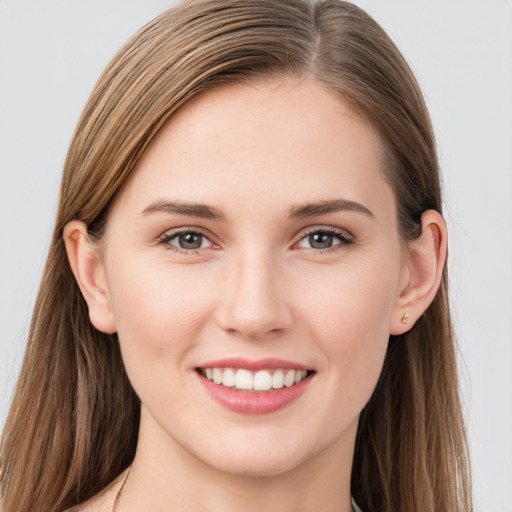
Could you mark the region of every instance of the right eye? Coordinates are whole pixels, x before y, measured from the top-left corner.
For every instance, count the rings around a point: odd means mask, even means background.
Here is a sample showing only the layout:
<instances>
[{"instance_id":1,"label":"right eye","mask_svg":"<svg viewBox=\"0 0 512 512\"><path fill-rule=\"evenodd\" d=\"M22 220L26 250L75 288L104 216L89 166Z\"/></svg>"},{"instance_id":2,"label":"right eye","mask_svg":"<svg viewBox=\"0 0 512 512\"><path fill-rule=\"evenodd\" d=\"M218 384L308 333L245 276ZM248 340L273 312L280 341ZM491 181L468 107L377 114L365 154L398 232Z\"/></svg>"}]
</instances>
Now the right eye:
<instances>
[{"instance_id":1,"label":"right eye","mask_svg":"<svg viewBox=\"0 0 512 512\"><path fill-rule=\"evenodd\" d=\"M185 254L194 254L201 249L213 247L213 243L203 234L201 232L190 230L183 230L181 231L174 231L166 233L160 238L159 242L165 245L170 249Z\"/></svg>"}]
</instances>

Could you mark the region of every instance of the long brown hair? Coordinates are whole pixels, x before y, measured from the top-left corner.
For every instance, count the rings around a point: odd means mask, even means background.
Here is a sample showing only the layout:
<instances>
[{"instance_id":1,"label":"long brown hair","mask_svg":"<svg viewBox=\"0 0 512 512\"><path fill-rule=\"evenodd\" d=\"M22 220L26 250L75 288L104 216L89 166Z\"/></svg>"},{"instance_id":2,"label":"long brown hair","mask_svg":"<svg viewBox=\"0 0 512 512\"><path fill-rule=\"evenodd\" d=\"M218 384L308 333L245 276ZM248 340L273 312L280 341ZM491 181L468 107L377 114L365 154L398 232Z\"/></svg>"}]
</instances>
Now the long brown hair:
<instances>
[{"instance_id":1,"label":"long brown hair","mask_svg":"<svg viewBox=\"0 0 512 512\"><path fill-rule=\"evenodd\" d=\"M378 130L384 147L383 171L396 195L402 239L411 240L420 234L422 213L430 208L441 212L441 199L435 143L429 116L417 82L401 54L377 23L355 5L337 0L189 0L166 12L138 32L114 58L100 78L79 121L64 167L57 221L32 322L24 362L2 440L0 456L0 488L4 512L57 512L88 499L107 485L133 460L137 440L140 404L125 374L116 336L97 332L89 321L87 307L69 267L63 241L63 227L74 218L82 221L100 237L112 202L150 141L175 110L199 91L223 83L284 74L314 77L346 100ZM435 300L409 333L391 338L382 374L373 396L361 414L353 464L352 493L365 512L467 512L472 511L468 454L459 398L454 341L451 327L445 275Z\"/></svg>"}]
</instances>

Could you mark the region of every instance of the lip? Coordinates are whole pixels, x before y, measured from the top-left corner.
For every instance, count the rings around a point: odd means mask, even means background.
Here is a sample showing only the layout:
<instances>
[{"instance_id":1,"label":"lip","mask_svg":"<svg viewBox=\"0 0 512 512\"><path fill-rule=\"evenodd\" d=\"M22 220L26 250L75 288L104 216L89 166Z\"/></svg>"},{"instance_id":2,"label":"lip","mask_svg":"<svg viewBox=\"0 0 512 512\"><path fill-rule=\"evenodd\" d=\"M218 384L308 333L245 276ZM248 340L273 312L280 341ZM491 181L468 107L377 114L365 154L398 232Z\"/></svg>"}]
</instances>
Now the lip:
<instances>
[{"instance_id":1,"label":"lip","mask_svg":"<svg viewBox=\"0 0 512 512\"><path fill-rule=\"evenodd\" d=\"M275 412L285 407L300 397L307 389L315 372L311 372L300 382L290 387L285 387L266 392L255 392L237 390L212 382L196 371L196 375L207 392L214 401L227 409L237 413L255 415ZM196 368L242 368L252 371L257 371L267 369L290 369L307 371L312 369L295 362L272 358L267 359L251 360L240 358L229 358L202 364Z\"/></svg>"},{"instance_id":2,"label":"lip","mask_svg":"<svg viewBox=\"0 0 512 512\"><path fill-rule=\"evenodd\" d=\"M256 371L268 369L285 369L304 370L308 371L313 369L296 362L274 358L266 358L254 360L251 360L243 358L226 358L207 362L197 365L198 368L242 368L252 371Z\"/></svg>"}]
</instances>

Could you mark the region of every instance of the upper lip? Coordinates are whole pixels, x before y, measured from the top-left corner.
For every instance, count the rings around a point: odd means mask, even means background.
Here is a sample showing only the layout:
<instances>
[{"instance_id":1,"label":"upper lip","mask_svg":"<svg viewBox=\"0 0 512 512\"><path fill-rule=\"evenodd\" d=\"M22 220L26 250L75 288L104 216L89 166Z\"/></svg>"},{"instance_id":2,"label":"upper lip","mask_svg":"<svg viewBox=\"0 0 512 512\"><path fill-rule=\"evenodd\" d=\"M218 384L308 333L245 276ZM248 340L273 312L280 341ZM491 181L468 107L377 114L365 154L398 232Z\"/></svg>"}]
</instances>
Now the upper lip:
<instances>
[{"instance_id":1,"label":"upper lip","mask_svg":"<svg viewBox=\"0 0 512 512\"><path fill-rule=\"evenodd\" d=\"M199 368L229 368L246 369L252 371L256 371L268 369L279 369L310 370L313 369L297 362L275 358L252 359L240 358L225 358L203 363L197 366Z\"/></svg>"}]
</instances>

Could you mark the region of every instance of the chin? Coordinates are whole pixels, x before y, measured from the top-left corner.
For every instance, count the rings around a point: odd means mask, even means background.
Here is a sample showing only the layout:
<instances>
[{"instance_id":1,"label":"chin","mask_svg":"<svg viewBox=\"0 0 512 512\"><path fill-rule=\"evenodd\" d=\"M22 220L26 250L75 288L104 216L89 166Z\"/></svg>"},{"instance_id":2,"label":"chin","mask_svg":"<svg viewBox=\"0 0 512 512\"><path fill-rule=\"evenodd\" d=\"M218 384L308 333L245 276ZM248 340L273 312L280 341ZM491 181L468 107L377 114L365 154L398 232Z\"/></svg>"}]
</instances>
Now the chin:
<instances>
[{"instance_id":1,"label":"chin","mask_svg":"<svg viewBox=\"0 0 512 512\"><path fill-rule=\"evenodd\" d=\"M293 461L286 457L276 457L271 459L259 457L257 458L251 458L247 457L240 457L235 460L230 460L223 463L213 465L213 469L232 476L237 476L251 478L259 478L274 477L286 474L300 467L300 461Z\"/></svg>"},{"instance_id":2,"label":"chin","mask_svg":"<svg viewBox=\"0 0 512 512\"><path fill-rule=\"evenodd\" d=\"M256 478L273 477L285 474L295 470L303 465L307 461L315 458L317 452L322 451L324 447L308 446L306 439L290 438L290 434L276 437L270 436L251 436L251 439L240 442L240 439L225 439L221 442L217 441L214 450L209 449L202 453L195 451L194 455L200 460L211 468L225 474ZM210 443L206 445L212 447Z\"/></svg>"}]
</instances>

